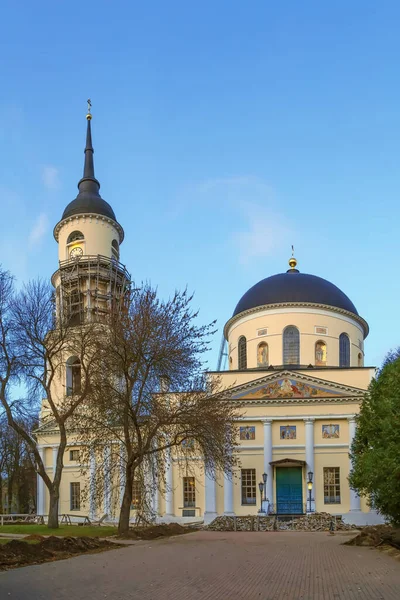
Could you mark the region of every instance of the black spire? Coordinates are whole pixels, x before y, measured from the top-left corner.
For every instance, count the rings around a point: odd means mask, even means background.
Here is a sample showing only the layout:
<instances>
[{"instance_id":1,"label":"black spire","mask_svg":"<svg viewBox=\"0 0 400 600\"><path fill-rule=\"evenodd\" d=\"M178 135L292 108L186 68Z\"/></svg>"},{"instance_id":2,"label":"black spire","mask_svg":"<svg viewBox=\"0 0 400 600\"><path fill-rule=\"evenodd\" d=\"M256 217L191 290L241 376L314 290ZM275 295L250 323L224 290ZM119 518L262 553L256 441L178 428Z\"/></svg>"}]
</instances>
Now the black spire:
<instances>
[{"instance_id":1,"label":"black spire","mask_svg":"<svg viewBox=\"0 0 400 600\"><path fill-rule=\"evenodd\" d=\"M83 176L78 184L79 193L90 193L99 197L100 197L99 191L100 187L99 181L95 178L94 171L94 163L93 156L94 152L92 144L91 125L91 120L92 116L89 112L87 115L87 122L86 145L84 152L85 154Z\"/></svg>"},{"instance_id":2,"label":"black spire","mask_svg":"<svg viewBox=\"0 0 400 600\"><path fill-rule=\"evenodd\" d=\"M106 201L102 199L99 192L100 184L94 174L94 163L93 156L94 152L92 144L91 123L92 116L90 110L91 106L90 99L88 101L87 127L84 166L83 175L78 184L78 194L76 198L68 204L62 216L62 219L79 214L92 213L108 217L116 221L115 213L112 208Z\"/></svg>"}]
</instances>

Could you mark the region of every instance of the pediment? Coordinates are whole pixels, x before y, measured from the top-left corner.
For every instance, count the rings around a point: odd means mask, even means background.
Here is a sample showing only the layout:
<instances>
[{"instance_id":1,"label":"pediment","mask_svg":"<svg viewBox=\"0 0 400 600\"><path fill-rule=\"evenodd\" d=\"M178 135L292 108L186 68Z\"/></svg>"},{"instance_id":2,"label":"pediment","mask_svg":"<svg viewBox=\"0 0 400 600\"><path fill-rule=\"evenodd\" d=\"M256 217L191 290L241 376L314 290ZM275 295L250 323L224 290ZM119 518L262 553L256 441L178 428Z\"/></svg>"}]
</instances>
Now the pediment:
<instances>
[{"instance_id":1,"label":"pediment","mask_svg":"<svg viewBox=\"0 0 400 600\"><path fill-rule=\"evenodd\" d=\"M362 398L365 393L365 390L336 383L296 372L286 370L271 374L244 384L231 388L228 393L231 398L243 401L290 401L299 402L309 401L316 402L330 399L339 401L343 399L353 398L356 400Z\"/></svg>"}]
</instances>

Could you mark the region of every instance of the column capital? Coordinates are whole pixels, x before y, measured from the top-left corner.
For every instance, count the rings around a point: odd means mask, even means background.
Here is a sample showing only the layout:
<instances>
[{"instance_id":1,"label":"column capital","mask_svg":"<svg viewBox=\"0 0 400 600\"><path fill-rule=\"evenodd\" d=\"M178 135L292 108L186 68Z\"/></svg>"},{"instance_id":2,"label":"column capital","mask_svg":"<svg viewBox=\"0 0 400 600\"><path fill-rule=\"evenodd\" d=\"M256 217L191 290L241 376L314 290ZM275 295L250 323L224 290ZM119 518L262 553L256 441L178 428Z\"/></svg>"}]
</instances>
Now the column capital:
<instances>
[{"instance_id":1,"label":"column capital","mask_svg":"<svg viewBox=\"0 0 400 600\"><path fill-rule=\"evenodd\" d=\"M268 425L272 425L273 420L269 418L270 419L261 419L261 423L262 422L264 427Z\"/></svg>"},{"instance_id":2,"label":"column capital","mask_svg":"<svg viewBox=\"0 0 400 600\"><path fill-rule=\"evenodd\" d=\"M305 417L307 418L303 418L303 421L307 424L314 424L314 423L316 419L312 417Z\"/></svg>"},{"instance_id":3,"label":"column capital","mask_svg":"<svg viewBox=\"0 0 400 600\"><path fill-rule=\"evenodd\" d=\"M355 423L356 421L356 415L351 416L347 417L348 422L351 423Z\"/></svg>"}]
</instances>

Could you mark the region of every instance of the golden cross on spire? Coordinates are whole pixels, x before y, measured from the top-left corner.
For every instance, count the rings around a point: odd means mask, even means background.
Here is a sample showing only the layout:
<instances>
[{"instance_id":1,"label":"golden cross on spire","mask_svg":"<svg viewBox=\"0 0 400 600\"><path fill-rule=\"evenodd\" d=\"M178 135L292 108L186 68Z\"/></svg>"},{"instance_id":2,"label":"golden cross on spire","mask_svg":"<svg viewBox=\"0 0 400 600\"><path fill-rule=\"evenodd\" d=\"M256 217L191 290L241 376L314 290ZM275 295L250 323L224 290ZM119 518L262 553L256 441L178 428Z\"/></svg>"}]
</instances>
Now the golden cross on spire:
<instances>
[{"instance_id":1,"label":"golden cross on spire","mask_svg":"<svg viewBox=\"0 0 400 600\"><path fill-rule=\"evenodd\" d=\"M87 101L87 111L88 111L86 116L87 120L91 120L92 118L91 111L92 103L90 97Z\"/></svg>"}]
</instances>

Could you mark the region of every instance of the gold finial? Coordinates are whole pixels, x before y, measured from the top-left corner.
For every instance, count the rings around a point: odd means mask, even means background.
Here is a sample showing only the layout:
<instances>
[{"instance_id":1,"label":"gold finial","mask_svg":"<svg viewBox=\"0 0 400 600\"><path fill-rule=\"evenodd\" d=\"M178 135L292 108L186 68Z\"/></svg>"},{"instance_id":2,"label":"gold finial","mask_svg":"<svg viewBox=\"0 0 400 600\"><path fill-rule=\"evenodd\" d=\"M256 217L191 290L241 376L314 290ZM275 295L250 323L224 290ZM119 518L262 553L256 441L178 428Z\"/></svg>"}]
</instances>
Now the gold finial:
<instances>
[{"instance_id":1,"label":"gold finial","mask_svg":"<svg viewBox=\"0 0 400 600\"><path fill-rule=\"evenodd\" d=\"M297 261L295 257L294 256L294 247L292 244L292 255L288 262L291 269L295 269L297 265Z\"/></svg>"},{"instance_id":2,"label":"gold finial","mask_svg":"<svg viewBox=\"0 0 400 600\"><path fill-rule=\"evenodd\" d=\"M92 104L90 98L87 101L87 109L88 111L86 116L87 120L91 120L92 119L91 110Z\"/></svg>"}]
</instances>

